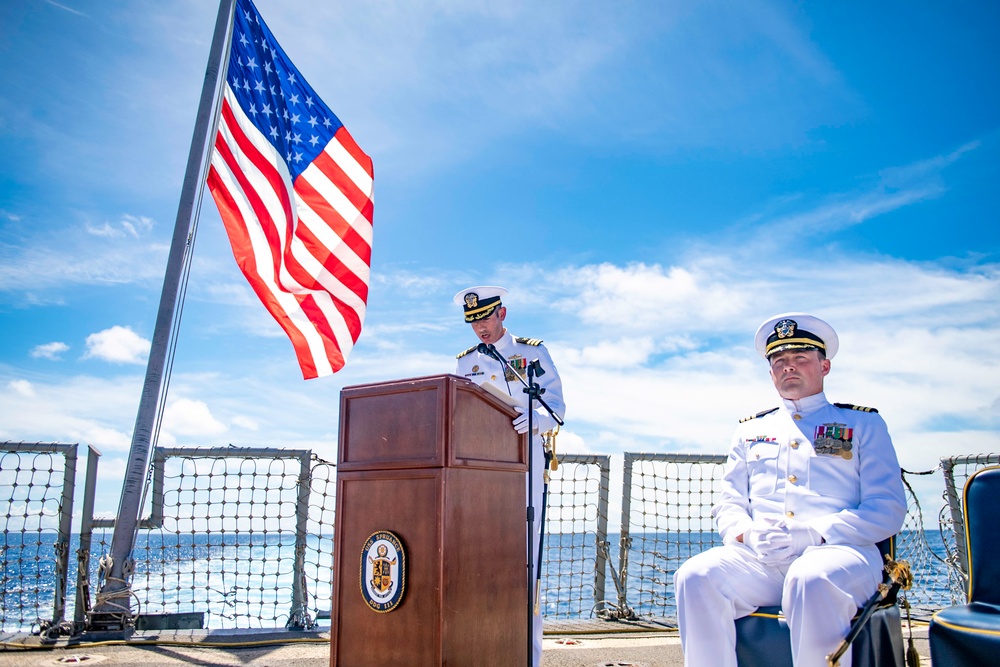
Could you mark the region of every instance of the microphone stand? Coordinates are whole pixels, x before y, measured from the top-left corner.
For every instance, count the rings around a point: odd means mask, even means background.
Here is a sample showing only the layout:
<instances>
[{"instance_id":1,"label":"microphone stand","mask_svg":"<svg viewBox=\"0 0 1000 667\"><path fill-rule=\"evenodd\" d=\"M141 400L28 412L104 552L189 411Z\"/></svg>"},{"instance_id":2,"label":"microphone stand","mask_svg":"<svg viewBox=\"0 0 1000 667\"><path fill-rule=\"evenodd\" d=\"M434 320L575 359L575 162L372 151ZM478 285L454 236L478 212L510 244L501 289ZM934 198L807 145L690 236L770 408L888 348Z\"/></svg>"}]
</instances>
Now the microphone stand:
<instances>
[{"instance_id":1,"label":"microphone stand","mask_svg":"<svg viewBox=\"0 0 1000 667\"><path fill-rule=\"evenodd\" d=\"M528 382L523 378L509 362L496 348L493 344L480 343L477 347L477 351L496 360L524 386L523 393L529 394L529 409L533 400L536 400L556 422L560 426L564 425L564 420L550 408L541 396L546 390L531 382L533 375L540 377L546 372L537 359L530 361L528 368ZM529 413L529 423L532 417Z\"/></svg>"},{"instance_id":2,"label":"microphone stand","mask_svg":"<svg viewBox=\"0 0 1000 667\"><path fill-rule=\"evenodd\" d=\"M476 347L479 353L488 355L500 362L505 370L505 376L509 373L519 380L524 386L523 392L528 395L528 477L527 530L528 534L527 545L527 584L528 596L527 619L527 661L529 667L533 665L533 644L534 588L531 575L534 567L534 511L532 466L533 462L533 404L536 400L561 427L564 423L562 418L553 411L541 397L545 390L535 381L536 377L543 375L545 371L537 359L530 361L527 368L527 381L521 377L505 357L497 351L495 345L482 343Z\"/></svg>"},{"instance_id":3,"label":"microphone stand","mask_svg":"<svg viewBox=\"0 0 1000 667\"><path fill-rule=\"evenodd\" d=\"M536 570L534 594L534 615L540 615L540 585L541 575L540 566L543 554L543 547L545 535L544 530L547 507L548 490L550 479L550 467L553 471L558 463L553 463L555 459L555 437L558 432L558 428L549 434L551 438L547 444L543 435L543 448L545 460L543 470L543 482L542 503L540 521L540 531L537 555L537 561L539 566Z\"/></svg>"}]
</instances>

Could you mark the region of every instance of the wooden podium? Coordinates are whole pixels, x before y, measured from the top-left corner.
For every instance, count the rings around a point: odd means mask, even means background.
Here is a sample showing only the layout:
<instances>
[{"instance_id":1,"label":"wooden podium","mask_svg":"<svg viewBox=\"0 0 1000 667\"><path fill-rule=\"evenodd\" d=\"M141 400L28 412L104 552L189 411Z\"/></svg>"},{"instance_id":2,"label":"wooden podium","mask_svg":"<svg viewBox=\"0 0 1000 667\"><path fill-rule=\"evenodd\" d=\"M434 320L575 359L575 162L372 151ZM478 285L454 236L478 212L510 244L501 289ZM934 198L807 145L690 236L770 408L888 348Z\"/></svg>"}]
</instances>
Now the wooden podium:
<instances>
[{"instance_id":1,"label":"wooden podium","mask_svg":"<svg viewBox=\"0 0 1000 667\"><path fill-rule=\"evenodd\" d=\"M341 391L335 532L330 664L352 667L391 665L424 666L525 665L527 661L526 491L527 437L516 433L510 425L516 412L468 380L451 374L347 387ZM401 599L391 611L376 611L365 598L365 563L374 557L365 550L372 535L387 530L399 538L405 553L405 571L392 575L403 582Z\"/></svg>"}]
</instances>

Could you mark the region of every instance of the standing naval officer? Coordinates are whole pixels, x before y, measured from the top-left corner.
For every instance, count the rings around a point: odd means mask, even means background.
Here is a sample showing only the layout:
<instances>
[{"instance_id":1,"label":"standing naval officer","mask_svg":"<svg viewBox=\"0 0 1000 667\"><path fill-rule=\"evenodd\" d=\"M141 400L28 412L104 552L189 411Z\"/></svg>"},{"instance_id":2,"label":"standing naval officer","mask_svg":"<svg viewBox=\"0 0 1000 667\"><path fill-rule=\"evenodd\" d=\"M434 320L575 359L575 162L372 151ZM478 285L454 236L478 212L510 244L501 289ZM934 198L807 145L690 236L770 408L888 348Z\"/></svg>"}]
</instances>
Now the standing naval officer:
<instances>
[{"instance_id":1,"label":"standing naval officer","mask_svg":"<svg viewBox=\"0 0 1000 667\"><path fill-rule=\"evenodd\" d=\"M882 582L883 562L876 543L899 532L905 517L906 505L900 467L885 423L875 409L827 401L823 384L839 345L834 329L821 319L802 313L789 313L770 318L756 331L755 346L769 363L771 379L782 401L780 406L743 420L735 431L724 472L721 499L712 512L724 544L686 560L674 576L680 632L686 667L737 667L735 621L760 607L781 604L790 631L792 656L796 667L822 667L847 633L853 616ZM846 652L840 664L851 667L851 652Z\"/></svg>"},{"instance_id":2,"label":"standing naval officer","mask_svg":"<svg viewBox=\"0 0 1000 667\"><path fill-rule=\"evenodd\" d=\"M528 364L536 359L545 374L536 375L536 382L544 391L541 397L562 420L565 412L561 381L558 372L541 340L515 337L505 327L506 309L500 300L508 290L495 286L471 287L456 294L454 298L455 303L463 307L465 321L470 324L479 342L458 355L456 374L480 385L489 383L523 403L519 416L513 420L513 428L519 433L526 433L528 428L527 395L521 382L497 360L487 354L480 353L477 348L480 343L494 346L522 378L526 378ZM533 449L531 467L533 504L535 511L533 546L533 568L528 584L533 592L538 566L537 552L542 527L540 523L545 462L541 434L556 427L557 422L539 405L532 416L533 434L530 445ZM532 665L539 666L542 654L542 615L535 615L533 619L533 648Z\"/></svg>"}]
</instances>

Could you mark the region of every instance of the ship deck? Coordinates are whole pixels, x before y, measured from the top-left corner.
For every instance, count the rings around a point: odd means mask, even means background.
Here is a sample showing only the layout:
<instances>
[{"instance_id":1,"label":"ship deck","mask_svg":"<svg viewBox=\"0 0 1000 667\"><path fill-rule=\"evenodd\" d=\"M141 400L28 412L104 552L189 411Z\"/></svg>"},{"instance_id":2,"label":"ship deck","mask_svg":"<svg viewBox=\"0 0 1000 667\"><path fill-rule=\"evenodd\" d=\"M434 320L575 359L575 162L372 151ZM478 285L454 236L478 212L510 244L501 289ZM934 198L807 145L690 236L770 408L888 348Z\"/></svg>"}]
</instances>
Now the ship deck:
<instances>
[{"instance_id":1,"label":"ship deck","mask_svg":"<svg viewBox=\"0 0 1000 667\"><path fill-rule=\"evenodd\" d=\"M150 667L174 667L178 665L198 665L204 667L326 667L329 663L329 633L325 631L292 633L267 630L220 631L179 630L135 632L127 642L94 637L58 642L50 646L41 646L37 639L22 635L1 637L8 648L12 642L24 647L0 650L0 667L51 667L55 665L120 665ZM546 624L543 648L543 667L680 667L684 662L677 631L653 624L594 621L564 621ZM917 623L912 627L912 636L923 667L931 666L926 623ZM903 636L908 638L908 628L904 623ZM483 664L490 664L490 657L484 655Z\"/></svg>"}]
</instances>

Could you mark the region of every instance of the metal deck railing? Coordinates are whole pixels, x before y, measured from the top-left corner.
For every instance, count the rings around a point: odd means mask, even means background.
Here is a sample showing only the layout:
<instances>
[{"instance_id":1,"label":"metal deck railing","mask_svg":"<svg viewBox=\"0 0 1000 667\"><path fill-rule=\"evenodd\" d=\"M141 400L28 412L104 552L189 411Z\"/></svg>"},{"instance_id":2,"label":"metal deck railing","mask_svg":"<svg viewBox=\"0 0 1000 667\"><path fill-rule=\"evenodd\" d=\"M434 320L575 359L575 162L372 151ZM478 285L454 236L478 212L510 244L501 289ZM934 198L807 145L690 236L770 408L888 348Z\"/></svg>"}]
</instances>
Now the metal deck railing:
<instances>
[{"instance_id":1,"label":"metal deck railing","mask_svg":"<svg viewBox=\"0 0 1000 667\"><path fill-rule=\"evenodd\" d=\"M330 617L336 468L306 450L228 448L155 448L145 490L144 510L128 567L132 604L121 613L124 627L175 627L312 629ZM562 455L549 483L542 565L541 612L548 621L649 621L673 627L676 615L672 589L672 574L685 559L720 542L711 522L710 510L718 495L724 456L624 453L620 495L611 494L614 456ZM0 568L0 630L52 638L84 632L107 566L113 520L93 518L99 452L89 447L79 532L72 534L77 444L0 442ZM896 556L911 563L916 584L905 596L916 618L926 618L938 608L964 601L964 538L960 489L973 470L1000 462L1000 454L946 457L934 471L903 473L910 503ZM936 529L928 530L911 481L940 475L943 500ZM609 518L614 500L620 500L620 527L609 533Z\"/></svg>"}]
</instances>

